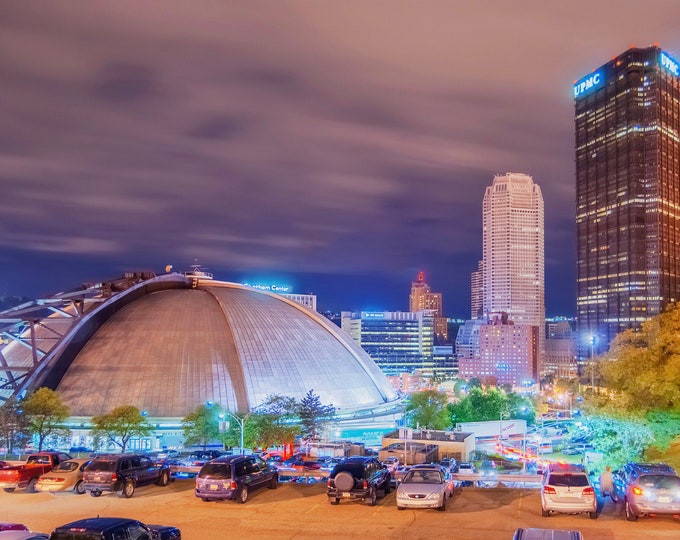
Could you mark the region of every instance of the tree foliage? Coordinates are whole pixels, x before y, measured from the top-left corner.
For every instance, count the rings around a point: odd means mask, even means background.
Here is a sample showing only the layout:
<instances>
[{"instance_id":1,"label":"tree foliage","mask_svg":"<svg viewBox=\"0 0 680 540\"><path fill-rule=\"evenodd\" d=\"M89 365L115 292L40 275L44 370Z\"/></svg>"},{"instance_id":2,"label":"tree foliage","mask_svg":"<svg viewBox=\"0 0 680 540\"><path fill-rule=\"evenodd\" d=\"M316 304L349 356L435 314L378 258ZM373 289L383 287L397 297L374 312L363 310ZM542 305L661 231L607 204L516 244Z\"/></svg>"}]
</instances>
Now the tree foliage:
<instances>
[{"instance_id":1,"label":"tree foliage","mask_svg":"<svg viewBox=\"0 0 680 540\"><path fill-rule=\"evenodd\" d=\"M130 440L134 437L142 437L150 435L153 431L153 426L146 422L145 418L142 414L139 409L133 406L122 406L114 409L109 413L92 418L93 428L90 432L95 440L95 445L98 447L102 439L113 443L121 448L121 452L125 452L127 446Z\"/></svg>"},{"instance_id":2,"label":"tree foliage","mask_svg":"<svg viewBox=\"0 0 680 540\"><path fill-rule=\"evenodd\" d=\"M7 453L11 453L14 447L23 448L29 438L29 431L26 417L13 396L0 406L0 446L4 447Z\"/></svg>"},{"instance_id":3,"label":"tree foliage","mask_svg":"<svg viewBox=\"0 0 680 540\"><path fill-rule=\"evenodd\" d=\"M182 428L185 446L202 446L204 450L211 441L218 440L220 435L219 415L222 411L221 407L217 405L210 406L206 405L201 405L195 410L184 417L182 421Z\"/></svg>"},{"instance_id":4,"label":"tree foliage","mask_svg":"<svg viewBox=\"0 0 680 540\"><path fill-rule=\"evenodd\" d=\"M63 425L70 413L68 406L64 404L57 392L43 386L33 393L21 403L22 412L26 419L28 432L38 437L38 451L42 451L45 440L48 436L68 436L70 430Z\"/></svg>"},{"instance_id":5,"label":"tree foliage","mask_svg":"<svg viewBox=\"0 0 680 540\"><path fill-rule=\"evenodd\" d=\"M674 303L663 313L644 323L640 331L628 330L618 335L612 342L609 352L602 356L598 362L599 372L603 385L611 391L592 400L597 408L605 408L611 411L643 415L655 410L680 413L680 307Z\"/></svg>"},{"instance_id":6,"label":"tree foliage","mask_svg":"<svg viewBox=\"0 0 680 540\"><path fill-rule=\"evenodd\" d=\"M494 387L484 389L480 387L472 387L469 391L468 395L456 402L447 405L447 409L451 419L451 424L464 422L491 421L509 418L524 419L529 424L535 423L536 409L534 403L531 399L515 393L509 393Z\"/></svg>"},{"instance_id":7,"label":"tree foliage","mask_svg":"<svg viewBox=\"0 0 680 540\"><path fill-rule=\"evenodd\" d=\"M298 405L295 399L289 396L269 395L263 404L257 408L253 417L257 445L262 448L269 448L291 443L300 432L300 426L297 420L296 413Z\"/></svg>"},{"instance_id":8,"label":"tree foliage","mask_svg":"<svg viewBox=\"0 0 680 540\"><path fill-rule=\"evenodd\" d=\"M335 415L335 407L331 404L322 404L319 396L315 394L311 389L301 400L297 407L297 413L301 426L302 435L307 438L313 440L318 439L323 428Z\"/></svg>"},{"instance_id":9,"label":"tree foliage","mask_svg":"<svg viewBox=\"0 0 680 540\"><path fill-rule=\"evenodd\" d=\"M417 427L425 429L433 429L442 430L450 427L450 416L446 408L448 397L446 393L435 390L426 390L424 391L414 392L409 395L406 407L406 414L408 425L412 427Z\"/></svg>"}]
</instances>

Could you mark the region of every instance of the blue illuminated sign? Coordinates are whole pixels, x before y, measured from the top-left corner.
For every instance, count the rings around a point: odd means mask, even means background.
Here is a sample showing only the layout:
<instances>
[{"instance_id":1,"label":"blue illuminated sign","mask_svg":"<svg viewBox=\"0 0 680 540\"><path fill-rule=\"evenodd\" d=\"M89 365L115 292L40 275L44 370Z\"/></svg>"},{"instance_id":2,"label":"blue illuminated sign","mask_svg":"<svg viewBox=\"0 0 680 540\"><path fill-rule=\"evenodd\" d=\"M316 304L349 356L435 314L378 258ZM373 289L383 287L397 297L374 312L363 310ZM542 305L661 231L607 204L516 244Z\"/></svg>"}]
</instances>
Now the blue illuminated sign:
<instances>
[{"instance_id":1,"label":"blue illuminated sign","mask_svg":"<svg viewBox=\"0 0 680 540\"><path fill-rule=\"evenodd\" d=\"M676 76L680 76L680 68L679 63L669 57L665 52L660 52L660 63L663 68L671 73Z\"/></svg>"},{"instance_id":2,"label":"blue illuminated sign","mask_svg":"<svg viewBox=\"0 0 680 540\"><path fill-rule=\"evenodd\" d=\"M363 312L362 314L362 318L367 319L384 319L385 315L383 312Z\"/></svg>"},{"instance_id":3,"label":"blue illuminated sign","mask_svg":"<svg viewBox=\"0 0 680 540\"><path fill-rule=\"evenodd\" d=\"M576 82L573 87L574 95L575 98L581 96L588 91L598 86L602 83L603 79L601 72L598 71Z\"/></svg>"},{"instance_id":4,"label":"blue illuminated sign","mask_svg":"<svg viewBox=\"0 0 680 540\"><path fill-rule=\"evenodd\" d=\"M245 282L242 285L250 287L261 290L274 292L279 293L289 293L292 289L291 287L278 285L274 284L268 285L270 284L252 284Z\"/></svg>"}]
</instances>

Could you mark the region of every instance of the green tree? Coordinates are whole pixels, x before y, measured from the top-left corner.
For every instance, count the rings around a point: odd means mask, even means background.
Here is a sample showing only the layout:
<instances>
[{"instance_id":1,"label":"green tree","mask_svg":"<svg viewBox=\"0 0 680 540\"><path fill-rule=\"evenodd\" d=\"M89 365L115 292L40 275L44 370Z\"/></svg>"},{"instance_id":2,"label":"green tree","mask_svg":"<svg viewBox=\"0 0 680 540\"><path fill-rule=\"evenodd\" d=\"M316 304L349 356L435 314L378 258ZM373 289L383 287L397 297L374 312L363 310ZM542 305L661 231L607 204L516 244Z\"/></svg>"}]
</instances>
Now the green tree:
<instances>
[{"instance_id":1,"label":"green tree","mask_svg":"<svg viewBox=\"0 0 680 540\"><path fill-rule=\"evenodd\" d=\"M220 436L219 416L222 412L222 408L218 405L201 405L195 410L184 417L182 421L182 429L184 437L184 444L187 446L202 446L204 450L211 441L218 440Z\"/></svg>"},{"instance_id":2,"label":"green tree","mask_svg":"<svg viewBox=\"0 0 680 540\"><path fill-rule=\"evenodd\" d=\"M97 447L102 439L113 443L117 445L121 448L121 452L125 452L127 446L131 438L147 436L153 432L154 427L147 422L139 409L133 406L122 406L114 409L109 413L92 418L93 428L91 432Z\"/></svg>"},{"instance_id":3,"label":"green tree","mask_svg":"<svg viewBox=\"0 0 680 540\"><path fill-rule=\"evenodd\" d=\"M42 451L45 440L48 436L68 436L70 430L63 425L70 413L68 406L64 404L57 392L43 386L33 393L21 403L22 412L26 419L28 429L31 434L37 436L38 440L38 451Z\"/></svg>"},{"instance_id":4,"label":"green tree","mask_svg":"<svg viewBox=\"0 0 680 540\"><path fill-rule=\"evenodd\" d=\"M598 359L596 372L609 392L600 394L593 400L598 408L606 408L613 411L643 414L656 410L680 413L680 307L674 303L663 313L644 323L640 331L628 330L621 333L612 342L609 352Z\"/></svg>"},{"instance_id":5,"label":"green tree","mask_svg":"<svg viewBox=\"0 0 680 540\"><path fill-rule=\"evenodd\" d=\"M335 415L335 407L331 404L326 405L322 404L319 396L315 394L312 389L301 399L297 407L297 415L300 421L303 436L312 440L316 440L320 437L320 433L325 425L332 420Z\"/></svg>"},{"instance_id":6,"label":"green tree","mask_svg":"<svg viewBox=\"0 0 680 540\"><path fill-rule=\"evenodd\" d=\"M0 406L0 445L6 448L7 453L11 453L13 448L17 447L23 448L30 437L26 417L14 397L11 397Z\"/></svg>"},{"instance_id":7,"label":"green tree","mask_svg":"<svg viewBox=\"0 0 680 540\"><path fill-rule=\"evenodd\" d=\"M411 427L417 427L425 429L433 429L442 430L450 427L450 416L446 408L448 397L446 393L435 390L424 390L426 391L414 392L409 395L406 408L407 421Z\"/></svg>"},{"instance_id":8,"label":"green tree","mask_svg":"<svg viewBox=\"0 0 680 540\"><path fill-rule=\"evenodd\" d=\"M255 427L257 445L263 448L269 448L293 442L301 429L296 417L297 401L292 397L277 395L269 395L263 404L257 407L252 419Z\"/></svg>"}]
</instances>

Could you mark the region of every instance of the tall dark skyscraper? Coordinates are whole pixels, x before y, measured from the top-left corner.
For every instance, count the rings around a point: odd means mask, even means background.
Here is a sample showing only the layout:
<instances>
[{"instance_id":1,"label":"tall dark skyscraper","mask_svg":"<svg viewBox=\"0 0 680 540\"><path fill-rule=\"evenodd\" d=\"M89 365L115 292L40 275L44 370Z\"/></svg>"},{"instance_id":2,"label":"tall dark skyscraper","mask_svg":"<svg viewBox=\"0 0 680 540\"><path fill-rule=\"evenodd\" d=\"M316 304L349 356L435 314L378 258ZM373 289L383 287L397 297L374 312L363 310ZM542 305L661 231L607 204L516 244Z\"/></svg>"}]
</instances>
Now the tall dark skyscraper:
<instances>
[{"instance_id":1,"label":"tall dark skyscraper","mask_svg":"<svg viewBox=\"0 0 680 540\"><path fill-rule=\"evenodd\" d=\"M642 322L662 311L667 304L680 299L680 64L656 45L645 48L630 48L574 84L575 109L578 339L581 357L604 351L617 333L629 328L639 328Z\"/></svg>"}]
</instances>

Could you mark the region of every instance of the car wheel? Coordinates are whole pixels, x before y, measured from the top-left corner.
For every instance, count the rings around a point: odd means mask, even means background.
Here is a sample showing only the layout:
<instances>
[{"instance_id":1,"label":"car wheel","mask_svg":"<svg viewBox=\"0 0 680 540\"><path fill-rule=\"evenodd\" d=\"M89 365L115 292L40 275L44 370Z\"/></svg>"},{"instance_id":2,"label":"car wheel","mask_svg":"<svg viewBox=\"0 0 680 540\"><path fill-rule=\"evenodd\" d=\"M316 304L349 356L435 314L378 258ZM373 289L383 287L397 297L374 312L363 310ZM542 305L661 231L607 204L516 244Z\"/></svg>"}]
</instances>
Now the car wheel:
<instances>
[{"instance_id":1,"label":"car wheel","mask_svg":"<svg viewBox=\"0 0 680 540\"><path fill-rule=\"evenodd\" d=\"M625 513L626 519L629 521L637 521L638 517L638 516L634 514L627 499L625 499L624 503Z\"/></svg>"},{"instance_id":2,"label":"car wheel","mask_svg":"<svg viewBox=\"0 0 680 540\"><path fill-rule=\"evenodd\" d=\"M542 517L548 517L550 516L550 512L548 510L542 509Z\"/></svg>"},{"instance_id":3,"label":"car wheel","mask_svg":"<svg viewBox=\"0 0 680 540\"><path fill-rule=\"evenodd\" d=\"M101 492L99 491L90 491L90 495L93 497L97 497L101 496Z\"/></svg>"},{"instance_id":4,"label":"car wheel","mask_svg":"<svg viewBox=\"0 0 680 540\"><path fill-rule=\"evenodd\" d=\"M135 485L133 479L127 479L124 483L121 490L119 492L119 496L125 498L130 498L133 496L135 489Z\"/></svg>"},{"instance_id":5,"label":"car wheel","mask_svg":"<svg viewBox=\"0 0 680 540\"><path fill-rule=\"evenodd\" d=\"M446 509L446 501L447 497L445 492L442 499L442 502L438 510L444 512Z\"/></svg>"},{"instance_id":6,"label":"car wheel","mask_svg":"<svg viewBox=\"0 0 680 540\"><path fill-rule=\"evenodd\" d=\"M74 487L74 492L79 495L81 495L85 493L86 492L84 488L82 480L79 480Z\"/></svg>"},{"instance_id":7,"label":"car wheel","mask_svg":"<svg viewBox=\"0 0 680 540\"><path fill-rule=\"evenodd\" d=\"M27 493L34 493L36 490L37 478L34 478L30 479L26 488Z\"/></svg>"},{"instance_id":8,"label":"car wheel","mask_svg":"<svg viewBox=\"0 0 680 540\"><path fill-rule=\"evenodd\" d=\"M335 497L329 497L329 503L332 505L338 505L340 501L340 499Z\"/></svg>"},{"instance_id":9,"label":"car wheel","mask_svg":"<svg viewBox=\"0 0 680 540\"><path fill-rule=\"evenodd\" d=\"M15 491L15 488L3 488L5 492L10 493Z\"/></svg>"},{"instance_id":10,"label":"car wheel","mask_svg":"<svg viewBox=\"0 0 680 540\"><path fill-rule=\"evenodd\" d=\"M589 515L590 519L596 519L598 518L598 514L597 511L591 511L593 512L589 512Z\"/></svg>"},{"instance_id":11,"label":"car wheel","mask_svg":"<svg viewBox=\"0 0 680 540\"><path fill-rule=\"evenodd\" d=\"M248 487L244 485L245 486L242 486L238 494L238 499L237 499L239 503L243 504L247 502L249 493L248 492Z\"/></svg>"},{"instance_id":12,"label":"car wheel","mask_svg":"<svg viewBox=\"0 0 680 540\"><path fill-rule=\"evenodd\" d=\"M618 503L619 501L618 497L617 497L613 491L610 493L610 497L613 503Z\"/></svg>"},{"instance_id":13,"label":"car wheel","mask_svg":"<svg viewBox=\"0 0 680 540\"><path fill-rule=\"evenodd\" d=\"M397 506L397 509L401 511L401 510L405 510L405 507L401 506Z\"/></svg>"},{"instance_id":14,"label":"car wheel","mask_svg":"<svg viewBox=\"0 0 680 540\"><path fill-rule=\"evenodd\" d=\"M271 489L277 489L278 485L278 476L276 475L275 474L272 478L268 487Z\"/></svg>"},{"instance_id":15,"label":"car wheel","mask_svg":"<svg viewBox=\"0 0 680 540\"><path fill-rule=\"evenodd\" d=\"M377 491L374 485L369 490L368 498L366 503L370 506L375 506L377 502Z\"/></svg>"},{"instance_id":16,"label":"car wheel","mask_svg":"<svg viewBox=\"0 0 680 540\"><path fill-rule=\"evenodd\" d=\"M204 502L210 502L211 500L207 498L203 497L200 499Z\"/></svg>"},{"instance_id":17,"label":"car wheel","mask_svg":"<svg viewBox=\"0 0 680 540\"><path fill-rule=\"evenodd\" d=\"M169 475L167 471L162 471L160 476L156 483L159 486L164 487L168 485L169 481Z\"/></svg>"}]
</instances>

